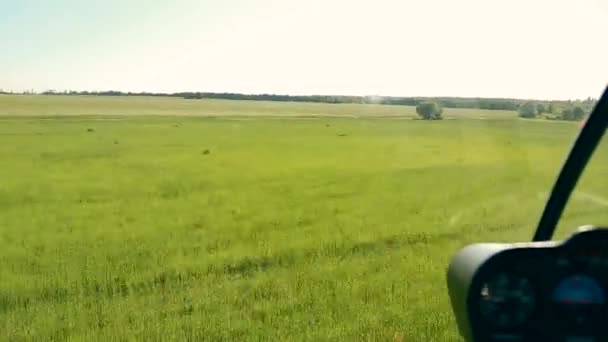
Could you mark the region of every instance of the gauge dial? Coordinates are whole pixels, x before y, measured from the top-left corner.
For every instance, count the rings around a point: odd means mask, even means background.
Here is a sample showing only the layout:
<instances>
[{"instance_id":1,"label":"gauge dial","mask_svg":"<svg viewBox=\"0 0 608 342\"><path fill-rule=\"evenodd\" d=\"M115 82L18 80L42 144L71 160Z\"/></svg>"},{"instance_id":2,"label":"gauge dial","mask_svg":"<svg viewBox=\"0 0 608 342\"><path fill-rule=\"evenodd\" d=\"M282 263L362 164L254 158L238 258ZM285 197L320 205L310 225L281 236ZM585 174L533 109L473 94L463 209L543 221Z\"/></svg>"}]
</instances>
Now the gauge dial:
<instances>
[{"instance_id":1,"label":"gauge dial","mask_svg":"<svg viewBox=\"0 0 608 342\"><path fill-rule=\"evenodd\" d=\"M553 292L552 297L553 301L565 305L601 305L605 303L605 296L603 290L595 279L585 275L573 275L562 280L557 286Z\"/></svg>"},{"instance_id":2,"label":"gauge dial","mask_svg":"<svg viewBox=\"0 0 608 342\"><path fill-rule=\"evenodd\" d=\"M489 323L495 326L504 328L519 325L525 322L534 311L536 304L535 292L528 278L514 274L503 272L494 276L482 286L480 293L480 312L482 316Z\"/></svg>"}]
</instances>

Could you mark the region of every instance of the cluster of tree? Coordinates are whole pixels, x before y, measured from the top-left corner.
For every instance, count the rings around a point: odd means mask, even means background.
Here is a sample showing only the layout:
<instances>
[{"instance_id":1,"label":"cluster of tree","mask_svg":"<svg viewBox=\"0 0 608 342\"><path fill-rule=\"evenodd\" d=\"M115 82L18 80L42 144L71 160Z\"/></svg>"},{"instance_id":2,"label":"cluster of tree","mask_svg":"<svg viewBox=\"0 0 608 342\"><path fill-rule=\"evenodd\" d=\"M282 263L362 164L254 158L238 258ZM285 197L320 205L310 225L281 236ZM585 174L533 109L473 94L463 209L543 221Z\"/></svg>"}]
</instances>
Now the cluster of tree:
<instances>
[{"instance_id":1,"label":"cluster of tree","mask_svg":"<svg viewBox=\"0 0 608 342\"><path fill-rule=\"evenodd\" d=\"M526 102L521 104L518 110L519 114L520 117L527 118L535 118L538 114L539 110L539 106L541 108L536 102L528 101Z\"/></svg>"},{"instance_id":2,"label":"cluster of tree","mask_svg":"<svg viewBox=\"0 0 608 342\"><path fill-rule=\"evenodd\" d=\"M567 108L563 109L560 114L560 119L565 120L581 120L586 115L586 111L580 106L573 106L575 107Z\"/></svg>"},{"instance_id":3,"label":"cluster of tree","mask_svg":"<svg viewBox=\"0 0 608 342\"><path fill-rule=\"evenodd\" d=\"M416 105L416 111L419 116L423 119L428 120L442 120L442 114L443 110L439 104L435 102L424 102Z\"/></svg>"},{"instance_id":4,"label":"cluster of tree","mask_svg":"<svg viewBox=\"0 0 608 342\"><path fill-rule=\"evenodd\" d=\"M590 98L584 101L578 101L574 103L571 101L561 106L561 110L558 112L555 105L552 103L546 104L541 102L527 101L521 104L518 109L519 116L525 118L535 118L544 114L555 114L547 118L563 120L581 120L591 108L594 105L595 101Z\"/></svg>"}]
</instances>

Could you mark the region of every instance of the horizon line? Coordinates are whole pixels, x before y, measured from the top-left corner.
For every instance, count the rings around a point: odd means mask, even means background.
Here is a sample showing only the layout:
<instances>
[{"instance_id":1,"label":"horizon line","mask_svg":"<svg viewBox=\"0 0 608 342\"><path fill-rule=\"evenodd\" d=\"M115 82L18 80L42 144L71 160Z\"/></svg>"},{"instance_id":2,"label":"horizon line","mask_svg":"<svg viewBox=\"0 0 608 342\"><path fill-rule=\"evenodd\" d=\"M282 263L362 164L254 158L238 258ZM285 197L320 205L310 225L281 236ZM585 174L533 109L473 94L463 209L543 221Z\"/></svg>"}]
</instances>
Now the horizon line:
<instances>
[{"instance_id":1,"label":"horizon line","mask_svg":"<svg viewBox=\"0 0 608 342\"><path fill-rule=\"evenodd\" d=\"M527 98L507 97L491 97L469 96L446 96L442 95L426 96L415 95L411 96L395 95L362 95L340 94L316 94L312 93L306 94L261 92L254 93L227 91L180 91L170 92L138 91L126 91L114 89L94 90L81 90L67 89L59 90L55 89L39 90L33 88L19 91L4 89L0 86L0 94L25 95L60 95L72 93L78 93L78 95L87 95L82 93L89 93L93 95L100 93L116 92L121 93L114 96L129 95L129 94L145 96L146 94L160 96L177 96L180 94L229 94L251 96L278 96L301 97L328 96L326 97L346 97L371 98L376 97L380 99L385 98L393 98L397 99L402 98L410 99L415 98L442 99L475 99L531 101L560 102L585 101L590 99L597 102L597 98L590 96L584 98L552 99Z\"/></svg>"}]
</instances>

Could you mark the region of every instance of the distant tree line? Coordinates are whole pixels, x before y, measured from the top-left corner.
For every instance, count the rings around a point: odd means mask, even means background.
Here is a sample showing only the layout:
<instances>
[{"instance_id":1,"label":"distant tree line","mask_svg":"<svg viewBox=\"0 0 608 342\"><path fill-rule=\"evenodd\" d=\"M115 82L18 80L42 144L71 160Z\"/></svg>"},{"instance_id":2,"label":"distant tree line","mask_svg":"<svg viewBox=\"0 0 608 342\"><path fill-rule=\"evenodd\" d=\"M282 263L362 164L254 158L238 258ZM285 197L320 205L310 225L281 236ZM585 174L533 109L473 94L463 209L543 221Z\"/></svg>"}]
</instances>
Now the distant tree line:
<instances>
[{"instance_id":1,"label":"distant tree line","mask_svg":"<svg viewBox=\"0 0 608 342\"><path fill-rule=\"evenodd\" d=\"M401 97L379 96L356 96L334 95L291 95L269 94L256 94L201 92L188 92L166 93L142 92L124 92L111 90L105 91L59 91L50 90L40 93L46 95L64 95L87 96L149 96L178 97L186 99L218 99L264 101L301 102L324 103L331 103L336 104L343 103L400 105L415 106L422 103L429 102L437 102L441 107L450 108L474 108L496 110L517 110L521 100L513 99L438 97ZM23 94L32 94L33 92L28 91Z\"/></svg>"},{"instance_id":2,"label":"distant tree line","mask_svg":"<svg viewBox=\"0 0 608 342\"><path fill-rule=\"evenodd\" d=\"M112 90L102 91L75 91L71 90L63 91L49 90L41 93L45 95L102 96L146 96L175 97L187 99L218 99L264 101L306 102L340 104L344 103L398 105L417 106L428 103L436 103L439 108L464 108L519 111L520 116L532 118L548 114L547 118L577 120L579 111L576 107L581 107L585 113L590 111L596 100L590 97L584 100L568 101L528 101L519 99L499 98L472 98L450 97L402 97L380 96L355 96L333 95L306 95L254 94L202 92L157 93L151 92L125 92ZM576 110L576 114L569 114L568 109ZM33 94L34 90L23 92L23 94ZM0 94L8 94L13 93L0 90Z\"/></svg>"},{"instance_id":3,"label":"distant tree line","mask_svg":"<svg viewBox=\"0 0 608 342\"><path fill-rule=\"evenodd\" d=\"M217 99L265 101L304 102L341 104L342 103L398 105L416 106L422 103L436 102L441 108L473 108L495 110L517 110L522 101L515 99L489 98L432 97L402 97L380 96L356 96L334 95L291 95L269 94L255 94L200 92L159 93L147 92L125 92L109 90L110 91L56 91L51 90L41 93L45 95L74 95L97 96L151 96L178 97L186 99Z\"/></svg>"},{"instance_id":4,"label":"distant tree line","mask_svg":"<svg viewBox=\"0 0 608 342\"><path fill-rule=\"evenodd\" d=\"M278 101L303 102L334 103L378 104L391 105L399 105L416 106L422 103L434 102L445 108L473 108L497 110L516 110L521 101L513 99L471 98L441 97L401 97L379 96L335 96L321 95L299 96L268 94L262 94L250 95L234 93L185 93L183 97L189 99L202 99L207 98L222 99L245 100Z\"/></svg>"},{"instance_id":5,"label":"distant tree line","mask_svg":"<svg viewBox=\"0 0 608 342\"><path fill-rule=\"evenodd\" d=\"M518 109L519 116L523 118L543 118L551 120L557 120L578 121L584 118L593 108L597 100L588 97L587 99L574 101L564 101L556 104L552 102L547 103L536 101L526 101L521 104Z\"/></svg>"}]
</instances>

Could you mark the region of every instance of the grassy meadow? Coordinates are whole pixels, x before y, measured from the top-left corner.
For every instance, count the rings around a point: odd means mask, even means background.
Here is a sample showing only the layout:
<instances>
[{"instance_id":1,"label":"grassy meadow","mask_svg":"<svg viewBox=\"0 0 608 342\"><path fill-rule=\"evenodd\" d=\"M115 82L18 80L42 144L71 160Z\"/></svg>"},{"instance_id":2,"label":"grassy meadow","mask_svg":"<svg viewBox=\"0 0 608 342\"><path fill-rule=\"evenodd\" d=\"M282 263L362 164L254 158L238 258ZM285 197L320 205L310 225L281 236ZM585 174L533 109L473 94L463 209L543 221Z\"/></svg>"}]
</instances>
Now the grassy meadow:
<instances>
[{"instance_id":1,"label":"grassy meadow","mask_svg":"<svg viewBox=\"0 0 608 342\"><path fill-rule=\"evenodd\" d=\"M451 255L466 244L478 241L528 240L564 157L579 129L575 123L518 119L513 112L445 109L446 120L434 122L412 120L416 111L412 107L142 98L0 96L0 340L139 341L197 340L234 341L460 341L446 292L445 271ZM560 233L564 236L574 224L605 222L600 195L608 193L608 181L582 181L589 194L574 199ZM600 174L608 169L608 154L600 153L589 172Z\"/></svg>"}]
</instances>

